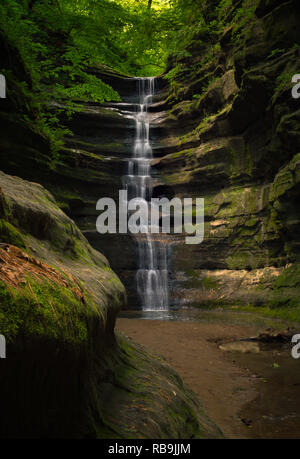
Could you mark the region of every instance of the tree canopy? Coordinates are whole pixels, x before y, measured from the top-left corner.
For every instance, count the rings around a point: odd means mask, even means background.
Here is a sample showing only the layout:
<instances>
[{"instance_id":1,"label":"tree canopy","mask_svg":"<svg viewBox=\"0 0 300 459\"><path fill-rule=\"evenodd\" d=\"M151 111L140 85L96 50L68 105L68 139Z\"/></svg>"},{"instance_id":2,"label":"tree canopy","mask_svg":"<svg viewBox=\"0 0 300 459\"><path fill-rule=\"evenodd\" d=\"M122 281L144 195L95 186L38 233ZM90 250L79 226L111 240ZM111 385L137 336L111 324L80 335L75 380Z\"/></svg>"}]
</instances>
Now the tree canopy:
<instances>
[{"instance_id":1,"label":"tree canopy","mask_svg":"<svg viewBox=\"0 0 300 459\"><path fill-rule=\"evenodd\" d=\"M0 28L11 44L17 48L31 77L32 83L30 90L26 82L22 82L22 91L27 94L36 110L39 128L47 135L52 135L54 131L53 127L59 124L57 118L46 109L51 101L64 101L67 105L72 101L77 100L81 101L90 100L101 102L120 99L118 94L109 86L94 76L91 69L109 67L129 76L150 76L162 74L167 69L170 56L179 60L188 56L187 43L199 28L206 28L202 13L202 7L206 0L36 0L1 0L0 9ZM0 67L0 71L7 74L8 70Z\"/></svg>"}]
</instances>

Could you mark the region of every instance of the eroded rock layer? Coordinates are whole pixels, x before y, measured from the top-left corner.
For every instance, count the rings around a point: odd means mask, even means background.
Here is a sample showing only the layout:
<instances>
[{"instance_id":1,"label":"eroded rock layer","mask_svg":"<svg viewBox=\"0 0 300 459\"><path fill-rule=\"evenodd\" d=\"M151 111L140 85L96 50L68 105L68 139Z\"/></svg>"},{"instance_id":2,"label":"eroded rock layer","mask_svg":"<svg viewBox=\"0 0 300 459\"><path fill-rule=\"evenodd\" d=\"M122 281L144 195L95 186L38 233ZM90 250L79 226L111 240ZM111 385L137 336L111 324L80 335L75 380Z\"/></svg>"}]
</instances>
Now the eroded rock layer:
<instances>
[{"instance_id":1,"label":"eroded rock layer","mask_svg":"<svg viewBox=\"0 0 300 459\"><path fill-rule=\"evenodd\" d=\"M174 241L172 254L173 296L175 302L202 305L209 303L239 303L295 306L299 304L299 168L300 133L299 128L299 100L291 96L292 76L298 72L299 62L299 4L294 1L228 2L224 8L225 26L216 44L210 36L195 37L187 51L190 56L171 61L170 66L177 75L171 79L171 86L165 99L166 110L157 119L162 135L160 156L153 163L165 189L169 188L169 195L205 198L205 237L203 244L187 246L180 237ZM241 27L236 20L241 6L248 9L241 19ZM216 10L208 5L205 14L213 18Z\"/></svg>"}]
</instances>

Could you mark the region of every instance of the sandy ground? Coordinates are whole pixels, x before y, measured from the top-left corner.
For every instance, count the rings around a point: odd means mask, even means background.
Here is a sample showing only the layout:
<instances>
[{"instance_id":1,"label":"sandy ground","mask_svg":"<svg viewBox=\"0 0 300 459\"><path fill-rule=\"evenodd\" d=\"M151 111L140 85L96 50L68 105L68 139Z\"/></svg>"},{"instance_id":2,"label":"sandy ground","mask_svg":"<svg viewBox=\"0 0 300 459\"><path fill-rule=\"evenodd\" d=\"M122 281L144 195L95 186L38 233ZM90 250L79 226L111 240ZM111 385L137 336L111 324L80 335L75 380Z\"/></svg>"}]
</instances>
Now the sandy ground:
<instances>
[{"instance_id":1,"label":"sandy ground","mask_svg":"<svg viewBox=\"0 0 300 459\"><path fill-rule=\"evenodd\" d=\"M116 328L130 338L164 357L201 399L208 415L219 427L226 438L251 438L249 428L240 414L242 407L257 396L256 377L248 368L243 368L233 359L232 354L219 349L218 342L229 342L238 339L255 335L257 331L249 326L184 322L174 322L154 320L146 320L118 318Z\"/></svg>"}]
</instances>

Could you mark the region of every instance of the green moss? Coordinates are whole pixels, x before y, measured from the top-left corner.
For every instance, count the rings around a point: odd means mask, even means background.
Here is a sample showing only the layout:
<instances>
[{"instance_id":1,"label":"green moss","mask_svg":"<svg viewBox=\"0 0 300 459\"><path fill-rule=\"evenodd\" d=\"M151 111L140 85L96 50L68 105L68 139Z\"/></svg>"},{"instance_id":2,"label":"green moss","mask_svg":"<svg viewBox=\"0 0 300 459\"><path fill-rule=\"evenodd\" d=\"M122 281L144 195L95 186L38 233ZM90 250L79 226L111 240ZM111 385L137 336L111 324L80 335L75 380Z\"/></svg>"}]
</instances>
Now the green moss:
<instances>
[{"instance_id":1,"label":"green moss","mask_svg":"<svg viewBox=\"0 0 300 459\"><path fill-rule=\"evenodd\" d=\"M284 270L282 274L278 277L276 279L274 286L275 289L299 287L300 285L300 265L294 265Z\"/></svg>"},{"instance_id":2,"label":"green moss","mask_svg":"<svg viewBox=\"0 0 300 459\"><path fill-rule=\"evenodd\" d=\"M266 228L267 232L272 233L276 233L274 234L280 235L281 231L282 231L283 225L281 220L278 214L275 209L271 207L270 210L268 218L266 222Z\"/></svg>"},{"instance_id":3,"label":"green moss","mask_svg":"<svg viewBox=\"0 0 300 459\"><path fill-rule=\"evenodd\" d=\"M229 310L233 310L238 313L239 312L247 312L254 313L256 318L260 316L272 319L280 319L289 322L293 322L300 323L300 307L299 303L293 307L289 306L280 306L276 308L271 305L260 305L256 306L252 304L243 304L239 301L235 301L233 306L232 302L227 302L223 300L205 300L200 303L202 304L195 306L202 309L211 310L218 309ZM272 323L269 325L273 325Z\"/></svg>"},{"instance_id":4,"label":"green moss","mask_svg":"<svg viewBox=\"0 0 300 459\"><path fill-rule=\"evenodd\" d=\"M241 247L236 250L236 251L226 258L226 261L228 268L233 270L238 269L253 269L258 268L264 265L263 260L258 257L256 253L252 253L251 248L249 249ZM265 259L265 257L262 258Z\"/></svg>"},{"instance_id":5,"label":"green moss","mask_svg":"<svg viewBox=\"0 0 300 459\"><path fill-rule=\"evenodd\" d=\"M246 221L246 226L250 228L251 228L257 225L258 221L259 220L255 217L253 216Z\"/></svg>"},{"instance_id":6,"label":"green moss","mask_svg":"<svg viewBox=\"0 0 300 459\"><path fill-rule=\"evenodd\" d=\"M175 153L174 152L171 156L173 160L174 159L181 157L187 157L195 155L196 151L196 149L189 149L185 150L179 151Z\"/></svg>"},{"instance_id":7,"label":"green moss","mask_svg":"<svg viewBox=\"0 0 300 459\"><path fill-rule=\"evenodd\" d=\"M0 189L0 242L7 243L14 245L21 248L25 248L26 246L22 235L20 231L16 229L13 225L11 211L9 203Z\"/></svg>"},{"instance_id":8,"label":"green moss","mask_svg":"<svg viewBox=\"0 0 300 459\"><path fill-rule=\"evenodd\" d=\"M290 91L292 87L292 79L293 75L297 74L299 69L297 67L296 63L291 63L293 64L288 67L290 68L285 68L278 76L275 83L275 87L272 99L272 103L276 103L277 98L283 93L287 91Z\"/></svg>"},{"instance_id":9,"label":"green moss","mask_svg":"<svg viewBox=\"0 0 300 459\"><path fill-rule=\"evenodd\" d=\"M70 211L70 207L69 204L65 203L66 202L58 201L56 199L57 206L62 210L65 212L69 212Z\"/></svg>"},{"instance_id":10,"label":"green moss","mask_svg":"<svg viewBox=\"0 0 300 459\"><path fill-rule=\"evenodd\" d=\"M234 183L236 179L242 176L247 175L251 178L253 174L254 158L254 154L248 145L243 144L239 150L231 146L230 151L230 155L231 159L229 167L229 171L231 180Z\"/></svg>"},{"instance_id":11,"label":"green moss","mask_svg":"<svg viewBox=\"0 0 300 459\"><path fill-rule=\"evenodd\" d=\"M192 269L189 269L185 271L185 275L190 278L197 279L198 279L198 273L197 271Z\"/></svg>"},{"instance_id":12,"label":"green moss","mask_svg":"<svg viewBox=\"0 0 300 459\"><path fill-rule=\"evenodd\" d=\"M251 305L244 306L240 306L236 309L243 311L252 312L261 314L266 317L269 317L277 319L282 319L288 321L300 323L300 307L288 307L290 306L284 307L274 308L267 306L259 307Z\"/></svg>"},{"instance_id":13,"label":"green moss","mask_svg":"<svg viewBox=\"0 0 300 459\"><path fill-rule=\"evenodd\" d=\"M109 428L119 433L121 438L149 438L153 434L157 438L207 438L207 429L208 421L198 403L188 391L180 378L160 357L153 354L148 354L141 346L134 344L121 335L117 335L120 352L120 359L114 370L115 385L118 387L118 391L102 409L102 421ZM137 420L142 427L136 430ZM125 408L120 411L120 407L127 407Z\"/></svg>"},{"instance_id":14,"label":"green moss","mask_svg":"<svg viewBox=\"0 0 300 459\"><path fill-rule=\"evenodd\" d=\"M12 225L8 222L4 220L0 219L0 241L2 242L11 244L16 246L20 248L25 248L26 246L25 242L24 242L22 234Z\"/></svg>"},{"instance_id":15,"label":"green moss","mask_svg":"<svg viewBox=\"0 0 300 459\"><path fill-rule=\"evenodd\" d=\"M10 216L11 216L11 212L9 204L2 191L0 187L0 212L1 218L6 219L4 220L9 220Z\"/></svg>"},{"instance_id":16,"label":"green moss","mask_svg":"<svg viewBox=\"0 0 300 459\"><path fill-rule=\"evenodd\" d=\"M217 288L219 283L217 279L210 277L204 277L201 282L204 289L205 289L209 290Z\"/></svg>"},{"instance_id":17,"label":"green moss","mask_svg":"<svg viewBox=\"0 0 300 459\"><path fill-rule=\"evenodd\" d=\"M0 281L0 328L1 332L9 342L14 342L18 335L34 337L41 337L49 339L56 339L62 342L76 344L87 343L88 335L88 320L93 314L97 314L97 309L91 297L87 294L88 304L82 303L84 302L75 295L71 287L79 287L72 284L66 287L45 279L37 279L28 275L25 282L16 288L9 287Z\"/></svg>"},{"instance_id":18,"label":"green moss","mask_svg":"<svg viewBox=\"0 0 300 459\"><path fill-rule=\"evenodd\" d=\"M68 190L66 190L56 187L56 188L52 190L52 192L57 202L58 199L61 202L68 202L74 200L81 200L81 195L72 191Z\"/></svg>"},{"instance_id":19,"label":"green moss","mask_svg":"<svg viewBox=\"0 0 300 459\"><path fill-rule=\"evenodd\" d=\"M185 271L185 274L188 278L189 279L183 282L183 286L188 289L195 289L210 290L218 288L219 283L218 280L212 277L206 276L208 277L199 278L199 273L195 270L190 269Z\"/></svg>"}]
</instances>

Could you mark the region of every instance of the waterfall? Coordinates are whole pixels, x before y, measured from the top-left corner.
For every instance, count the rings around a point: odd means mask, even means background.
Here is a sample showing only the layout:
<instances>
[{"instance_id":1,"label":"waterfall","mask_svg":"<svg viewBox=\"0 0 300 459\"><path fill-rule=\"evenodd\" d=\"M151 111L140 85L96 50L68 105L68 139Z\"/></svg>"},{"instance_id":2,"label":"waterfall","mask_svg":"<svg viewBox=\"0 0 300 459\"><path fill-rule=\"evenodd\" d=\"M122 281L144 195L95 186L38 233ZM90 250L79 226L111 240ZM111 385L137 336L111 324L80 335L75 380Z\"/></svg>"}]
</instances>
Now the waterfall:
<instances>
[{"instance_id":1,"label":"waterfall","mask_svg":"<svg viewBox=\"0 0 300 459\"><path fill-rule=\"evenodd\" d=\"M155 80L152 76L151 78L138 78L139 103L137 106L137 111L134 115L136 130L132 156L128 161L128 170L127 174L124 178L124 184L128 193L128 199L141 198L147 201L149 210L152 192L151 162L153 157L150 139L150 124L148 112L148 106L152 103L155 87ZM167 248L166 244L163 244L155 234L151 234L151 224L149 220L144 233L137 236L138 254L138 269L136 275L137 291L140 298L143 310L167 310L169 305L168 284L168 269Z\"/></svg>"}]
</instances>

